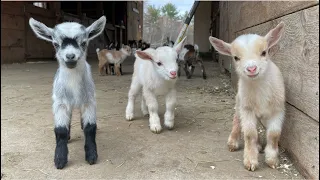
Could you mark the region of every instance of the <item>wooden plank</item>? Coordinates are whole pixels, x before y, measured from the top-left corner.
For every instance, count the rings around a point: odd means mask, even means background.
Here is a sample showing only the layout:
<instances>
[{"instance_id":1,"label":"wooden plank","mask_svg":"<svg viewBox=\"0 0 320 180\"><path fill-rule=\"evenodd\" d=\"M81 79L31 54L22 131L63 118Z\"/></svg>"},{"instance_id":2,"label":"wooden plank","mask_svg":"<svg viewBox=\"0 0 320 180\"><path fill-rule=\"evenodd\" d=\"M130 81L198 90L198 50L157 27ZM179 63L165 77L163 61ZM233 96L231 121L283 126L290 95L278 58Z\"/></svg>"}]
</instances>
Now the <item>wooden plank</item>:
<instances>
[{"instance_id":1,"label":"wooden plank","mask_svg":"<svg viewBox=\"0 0 320 180\"><path fill-rule=\"evenodd\" d=\"M318 4L318 1L253 1L241 1L237 2L230 2L229 8L232 13L231 19L231 24L235 27L235 31L239 31L244 29L250 27L275 19L288 14L293 13L298 11Z\"/></svg>"},{"instance_id":2,"label":"wooden plank","mask_svg":"<svg viewBox=\"0 0 320 180\"><path fill-rule=\"evenodd\" d=\"M54 49L51 43L40 39L38 38L33 34L31 34L32 32L29 33L26 38L27 40L26 57L29 59L48 58L54 58Z\"/></svg>"},{"instance_id":3,"label":"wooden plank","mask_svg":"<svg viewBox=\"0 0 320 180\"><path fill-rule=\"evenodd\" d=\"M23 16L14 15L8 14L1 14L1 29L9 29L20 30L24 30L25 28L25 20Z\"/></svg>"},{"instance_id":4,"label":"wooden plank","mask_svg":"<svg viewBox=\"0 0 320 180\"><path fill-rule=\"evenodd\" d=\"M24 47L25 45L25 32L20 30L14 30L2 29L1 32L1 47Z\"/></svg>"},{"instance_id":5,"label":"wooden plank","mask_svg":"<svg viewBox=\"0 0 320 180\"><path fill-rule=\"evenodd\" d=\"M1 7L3 5L7 6L18 7L23 7L26 2L20 1L1 1Z\"/></svg>"},{"instance_id":6,"label":"wooden plank","mask_svg":"<svg viewBox=\"0 0 320 180\"><path fill-rule=\"evenodd\" d=\"M36 37L36 36L29 26L27 26L26 33L26 58L29 59L53 59L54 57L54 49L51 43L40 39ZM54 18L49 17L51 16L51 12L45 9L44 9L43 13L47 13L47 15L43 16L38 14L40 13L29 12L27 18L32 17L37 20L43 23L49 27L53 28L55 25L56 20L54 16ZM28 10L33 10L33 8L32 8ZM38 8L41 9L43 8Z\"/></svg>"},{"instance_id":7,"label":"wooden plank","mask_svg":"<svg viewBox=\"0 0 320 180\"><path fill-rule=\"evenodd\" d=\"M53 19L57 18L55 16L55 11L51 10L38 7L37 7L32 4L25 4L25 10L27 14L29 13L33 15L37 15L43 17L50 18L48 19Z\"/></svg>"},{"instance_id":8,"label":"wooden plank","mask_svg":"<svg viewBox=\"0 0 320 180\"><path fill-rule=\"evenodd\" d=\"M224 1L226 2L221 2L219 3L220 13L220 23L219 34L219 38L227 42L229 42L229 21L228 10L228 6L229 2L228 2ZM219 54L219 61L221 73L225 71L223 69L229 70L227 71L231 72L231 66L232 60L230 57L223 55Z\"/></svg>"},{"instance_id":9,"label":"wooden plank","mask_svg":"<svg viewBox=\"0 0 320 180\"><path fill-rule=\"evenodd\" d=\"M287 104L286 107L286 119L284 123L283 130L280 141L280 146L285 148L293 160L302 175L309 179L319 179L319 123L315 121L291 105Z\"/></svg>"},{"instance_id":10,"label":"wooden plank","mask_svg":"<svg viewBox=\"0 0 320 180\"><path fill-rule=\"evenodd\" d=\"M11 48L5 47L1 47L1 64L16 63L24 63L25 61L25 49L20 47L15 47Z\"/></svg>"},{"instance_id":11,"label":"wooden plank","mask_svg":"<svg viewBox=\"0 0 320 180\"><path fill-rule=\"evenodd\" d=\"M24 15L24 11L23 6L13 6L6 3L8 2L1 2L1 14L19 15L22 16Z\"/></svg>"},{"instance_id":12,"label":"wooden plank","mask_svg":"<svg viewBox=\"0 0 320 180\"><path fill-rule=\"evenodd\" d=\"M319 122L319 65L319 7L315 6L289 15L254 27L240 32L237 35L248 33L257 33L264 36L269 30L273 28L282 20L286 25L284 35L278 44L272 49L271 54L273 60L281 70L284 77L286 88L286 97L288 102L304 112Z\"/></svg>"}]
</instances>

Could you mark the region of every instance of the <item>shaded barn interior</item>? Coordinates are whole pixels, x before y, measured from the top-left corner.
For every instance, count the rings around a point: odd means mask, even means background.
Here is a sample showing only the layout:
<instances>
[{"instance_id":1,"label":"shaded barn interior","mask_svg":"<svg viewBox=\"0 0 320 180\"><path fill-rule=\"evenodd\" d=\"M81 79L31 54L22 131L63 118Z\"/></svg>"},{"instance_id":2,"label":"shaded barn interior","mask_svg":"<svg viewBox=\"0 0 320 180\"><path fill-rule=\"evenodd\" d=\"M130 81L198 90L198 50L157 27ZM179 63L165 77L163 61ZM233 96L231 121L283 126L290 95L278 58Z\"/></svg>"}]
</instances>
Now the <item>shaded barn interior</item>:
<instances>
[{"instance_id":1,"label":"shaded barn interior","mask_svg":"<svg viewBox=\"0 0 320 180\"><path fill-rule=\"evenodd\" d=\"M67 21L73 21L81 23L87 26L103 15L107 17L107 22L104 33L89 43L88 56L95 55L95 48L103 48L111 42L115 42L127 44L128 40L138 40L142 38L143 8L143 1L128 1L85 2L63 1L61 2L1 2L1 64L8 63L21 63L29 61L48 60L54 60L54 50L51 43L36 38L28 23L29 18L31 17L46 24L47 26L52 27L56 24Z\"/></svg>"}]
</instances>

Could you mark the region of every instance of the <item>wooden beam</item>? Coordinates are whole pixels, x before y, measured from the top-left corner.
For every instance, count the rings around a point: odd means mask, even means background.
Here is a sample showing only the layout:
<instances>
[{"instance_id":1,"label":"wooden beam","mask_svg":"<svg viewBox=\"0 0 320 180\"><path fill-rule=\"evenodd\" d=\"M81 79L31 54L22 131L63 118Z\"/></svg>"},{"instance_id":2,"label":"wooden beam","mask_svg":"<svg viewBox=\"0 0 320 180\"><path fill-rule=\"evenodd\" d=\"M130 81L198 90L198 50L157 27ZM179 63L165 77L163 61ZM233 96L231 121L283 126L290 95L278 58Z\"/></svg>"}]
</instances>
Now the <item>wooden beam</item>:
<instances>
[{"instance_id":1,"label":"wooden beam","mask_svg":"<svg viewBox=\"0 0 320 180\"><path fill-rule=\"evenodd\" d=\"M115 4L117 2L113 1L112 2L112 23L115 28ZM117 40L117 28L114 29L114 42L118 41Z\"/></svg>"},{"instance_id":2,"label":"wooden beam","mask_svg":"<svg viewBox=\"0 0 320 180\"><path fill-rule=\"evenodd\" d=\"M77 2L77 14L80 18L82 14L82 2Z\"/></svg>"}]
</instances>

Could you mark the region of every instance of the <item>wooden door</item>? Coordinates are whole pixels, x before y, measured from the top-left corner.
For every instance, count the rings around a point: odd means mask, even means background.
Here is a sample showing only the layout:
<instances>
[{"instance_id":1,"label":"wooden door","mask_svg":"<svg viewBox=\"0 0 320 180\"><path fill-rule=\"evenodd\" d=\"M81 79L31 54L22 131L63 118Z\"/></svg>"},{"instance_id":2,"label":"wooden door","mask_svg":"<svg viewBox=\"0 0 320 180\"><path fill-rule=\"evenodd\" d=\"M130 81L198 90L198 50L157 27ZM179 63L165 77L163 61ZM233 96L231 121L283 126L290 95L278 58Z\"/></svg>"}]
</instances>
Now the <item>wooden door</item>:
<instances>
[{"instance_id":1,"label":"wooden door","mask_svg":"<svg viewBox=\"0 0 320 180\"><path fill-rule=\"evenodd\" d=\"M25 22L26 28L25 27L26 47L26 59L27 61L34 60L38 60L42 61L49 60L54 60L55 58L54 59L55 52L51 42L48 42L44 40L37 38L33 31L32 30L29 24L29 20L31 17L43 23L49 27L53 28L55 26L56 22L56 17L55 12L49 9L42 8L34 6L32 3L25 3L25 18L26 24Z\"/></svg>"}]
</instances>

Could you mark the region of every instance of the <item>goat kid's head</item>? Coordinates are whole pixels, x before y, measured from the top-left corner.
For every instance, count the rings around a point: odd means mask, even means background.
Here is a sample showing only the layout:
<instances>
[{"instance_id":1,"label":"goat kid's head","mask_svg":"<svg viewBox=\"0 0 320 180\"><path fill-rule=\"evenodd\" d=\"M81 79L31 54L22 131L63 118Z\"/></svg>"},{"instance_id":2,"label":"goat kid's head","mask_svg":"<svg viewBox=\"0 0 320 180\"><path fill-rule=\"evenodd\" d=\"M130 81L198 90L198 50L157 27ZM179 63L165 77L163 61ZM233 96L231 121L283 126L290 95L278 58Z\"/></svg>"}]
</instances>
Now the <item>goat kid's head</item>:
<instances>
[{"instance_id":1,"label":"goat kid's head","mask_svg":"<svg viewBox=\"0 0 320 180\"><path fill-rule=\"evenodd\" d=\"M38 38L51 42L52 42L54 47L56 51L56 58L58 59L60 66L64 66L71 69L76 67L79 61L85 61L86 57L87 48L90 40L91 40L98 36L103 31L105 26L106 20L105 16L103 16L97 20L87 28L80 24L75 22L65 22L57 25L53 28L49 28L44 24L31 18L30 17L29 24L30 26Z\"/></svg>"},{"instance_id":2,"label":"goat kid's head","mask_svg":"<svg viewBox=\"0 0 320 180\"><path fill-rule=\"evenodd\" d=\"M132 54L132 51L130 46L122 44L121 51L126 53L127 56L128 54L128 56Z\"/></svg>"},{"instance_id":3,"label":"goat kid's head","mask_svg":"<svg viewBox=\"0 0 320 180\"><path fill-rule=\"evenodd\" d=\"M269 52L270 48L277 44L281 37L283 33L284 29L284 24L285 23L281 22L273 29L268 32L266 36L261 36L254 34L248 34L242 35L238 37L230 44L225 42L221 40L210 36L209 40L213 47L221 54L233 57L236 71L240 76L251 79L255 79L261 77L266 71L268 65L269 59Z\"/></svg>"},{"instance_id":4,"label":"goat kid's head","mask_svg":"<svg viewBox=\"0 0 320 180\"><path fill-rule=\"evenodd\" d=\"M136 56L144 60L150 60L152 63L158 74L167 80L176 79L177 75L178 67L176 60L178 55L182 49L183 48L183 44L186 38L184 38L180 43L173 47L163 46L164 47L159 47L155 49L150 48L143 51L136 51Z\"/></svg>"}]
</instances>

